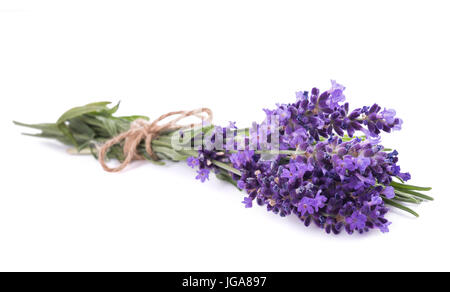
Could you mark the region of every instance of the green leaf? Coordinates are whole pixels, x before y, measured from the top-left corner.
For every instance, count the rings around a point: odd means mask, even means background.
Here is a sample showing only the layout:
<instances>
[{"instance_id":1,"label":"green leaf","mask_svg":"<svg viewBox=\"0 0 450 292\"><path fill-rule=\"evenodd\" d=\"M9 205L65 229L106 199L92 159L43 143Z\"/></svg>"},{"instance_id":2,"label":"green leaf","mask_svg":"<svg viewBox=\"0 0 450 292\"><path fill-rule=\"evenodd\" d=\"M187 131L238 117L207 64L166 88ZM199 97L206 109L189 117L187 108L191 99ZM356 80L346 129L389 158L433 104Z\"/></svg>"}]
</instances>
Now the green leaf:
<instances>
[{"instance_id":1,"label":"green leaf","mask_svg":"<svg viewBox=\"0 0 450 292\"><path fill-rule=\"evenodd\" d=\"M117 112L119 108L120 104L120 100L115 106L107 110L106 111L109 116L110 116Z\"/></svg>"},{"instance_id":2,"label":"green leaf","mask_svg":"<svg viewBox=\"0 0 450 292\"><path fill-rule=\"evenodd\" d=\"M74 137L72 133L68 127L65 123L60 123L62 124L58 124L58 127L67 139L72 142L72 144L78 148L78 143Z\"/></svg>"},{"instance_id":3,"label":"green leaf","mask_svg":"<svg viewBox=\"0 0 450 292\"><path fill-rule=\"evenodd\" d=\"M117 117L117 119L126 120L130 122L131 122L137 119L143 119L148 121L149 119L149 117L141 115L132 115L130 116L125 116Z\"/></svg>"},{"instance_id":4,"label":"green leaf","mask_svg":"<svg viewBox=\"0 0 450 292\"><path fill-rule=\"evenodd\" d=\"M91 103L83 106L77 107L75 107L67 111L57 120L57 124L61 124L68 120L81 116L85 114L98 112L102 111L106 111L108 110L107 105L111 103L112 102L97 102L95 103Z\"/></svg>"},{"instance_id":5,"label":"green leaf","mask_svg":"<svg viewBox=\"0 0 450 292\"><path fill-rule=\"evenodd\" d=\"M397 188L399 189L395 189L395 193L400 192L404 194L406 194L405 193L415 197L421 198L426 200L433 201L434 199L433 197L429 196L423 194L413 190L403 189Z\"/></svg>"},{"instance_id":6,"label":"green leaf","mask_svg":"<svg viewBox=\"0 0 450 292\"><path fill-rule=\"evenodd\" d=\"M93 115L89 114L87 114L83 116L83 121L90 126L94 126L98 128L104 127L103 126L103 122L98 119L98 116Z\"/></svg>"},{"instance_id":7,"label":"green leaf","mask_svg":"<svg viewBox=\"0 0 450 292\"><path fill-rule=\"evenodd\" d=\"M76 107L71 109L67 111L60 117L56 123L58 127L68 140L70 140L74 146L76 146L79 151L79 144L75 138L70 128L65 122L69 122L70 125L70 120L77 118L89 113L97 113L103 111L108 111L107 105L111 102L97 102L95 103L91 103L84 106Z\"/></svg>"},{"instance_id":8,"label":"green leaf","mask_svg":"<svg viewBox=\"0 0 450 292\"><path fill-rule=\"evenodd\" d=\"M417 217L420 215L411 209L407 207L392 200L385 198L383 198L383 201L387 204L402 210L407 212Z\"/></svg>"},{"instance_id":9,"label":"green leaf","mask_svg":"<svg viewBox=\"0 0 450 292\"><path fill-rule=\"evenodd\" d=\"M69 121L69 129L70 129L72 133L76 133L85 135L90 138L94 138L95 134L95 131L88 126L81 118L74 118Z\"/></svg>"},{"instance_id":10,"label":"green leaf","mask_svg":"<svg viewBox=\"0 0 450 292\"><path fill-rule=\"evenodd\" d=\"M392 183L391 181L391 186L393 186L395 188L400 188L404 189L413 190L428 191L432 189L431 187L423 187L411 185L399 183L393 181Z\"/></svg>"},{"instance_id":11,"label":"green leaf","mask_svg":"<svg viewBox=\"0 0 450 292\"><path fill-rule=\"evenodd\" d=\"M119 131L117 127L117 123L113 120L112 119L100 116L98 116L97 119L101 121L103 125L104 130L107 132L110 137L113 137L119 134Z\"/></svg>"},{"instance_id":12,"label":"green leaf","mask_svg":"<svg viewBox=\"0 0 450 292\"><path fill-rule=\"evenodd\" d=\"M43 132L50 134L62 134L60 129L58 128L57 124L53 123L49 123L33 124L27 124L15 121L13 121L14 124L20 126L36 129L40 130Z\"/></svg>"}]
</instances>

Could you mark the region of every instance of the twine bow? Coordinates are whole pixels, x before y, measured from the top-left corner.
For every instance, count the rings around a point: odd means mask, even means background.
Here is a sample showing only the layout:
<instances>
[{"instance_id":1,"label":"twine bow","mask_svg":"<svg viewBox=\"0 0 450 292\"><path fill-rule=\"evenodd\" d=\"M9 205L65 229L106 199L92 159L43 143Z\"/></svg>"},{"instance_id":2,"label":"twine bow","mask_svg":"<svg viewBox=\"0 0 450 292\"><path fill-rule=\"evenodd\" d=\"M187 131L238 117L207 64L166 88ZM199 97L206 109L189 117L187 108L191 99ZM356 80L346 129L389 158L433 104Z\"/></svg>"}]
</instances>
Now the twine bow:
<instances>
[{"instance_id":1,"label":"twine bow","mask_svg":"<svg viewBox=\"0 0 450 292\"><path fill-rule=\"evenodd\" d=\"M161 116L152 122L147 121L143 119L137 119L131 123L129 130L118 135L109 140L100 147L98 154L98 160L105 171L112 172L118 172L122 170L133 160L141 160L146 159L138 153L137 148L143 139L145 142L145 150L153 159L157 160L159 159L154 153L152 149L152 140L158 136L162 131L173 130L184 128L193 127L202 125L205 120L208 122L212 122L213 115L211 110L207 108L201 108L189 111L178 111L170 112ZM105 160L106 154L111 147L122 142L124 140L123 151L125 158L118 167L112 168L107 166ZM190 116L194 116L202 120L202 123L186 125L179 125L178 122ZM160 125L157 123L173 115L179 115L178 117L164 124ZM202 114L206 112L206 117Z\"/></svg>"}]
</instances>

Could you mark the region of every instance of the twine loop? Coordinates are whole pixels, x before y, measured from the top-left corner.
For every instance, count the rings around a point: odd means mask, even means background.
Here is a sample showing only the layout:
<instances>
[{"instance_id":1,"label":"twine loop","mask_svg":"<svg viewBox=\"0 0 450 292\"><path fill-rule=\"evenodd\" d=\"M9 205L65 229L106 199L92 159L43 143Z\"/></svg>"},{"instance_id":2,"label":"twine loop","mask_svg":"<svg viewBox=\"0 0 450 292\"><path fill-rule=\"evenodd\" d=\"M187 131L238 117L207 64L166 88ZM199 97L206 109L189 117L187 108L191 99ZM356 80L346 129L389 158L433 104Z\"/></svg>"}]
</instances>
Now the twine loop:
<instances>
[{"instance_id":1,"label":"twine loop","mask_svg":"<svg viewBox=\"0 0 450 292\"><path fill-rule=\"evenodd\" d=\"M118 172L122 170L133 160L141 160L146 159L138 153L138 147L143 140L145 141L145 150L152 159L157 160L159 159L152 150L152 140L156 138L161 132L186 128L190 128L203 125L204 121L211 123L213 115L211 110L207 108L201 108L189 111L178 111L170 112L161 116L152 122L142 119L137 119L131 123L129 130L124 132L109 140L100 147L98 154L98 160L105 171L112 172ZM124 140L123 151L125 158L118 167L112 168L106 165L105 158L108 151L111 147L122 142ZM193 116L201 119L201 123L186 125L179 125L178 121ZM160 125L158 123L169 117L173 116L178 114L179 116L170 121Z\"/></svg>"}]
</instances>

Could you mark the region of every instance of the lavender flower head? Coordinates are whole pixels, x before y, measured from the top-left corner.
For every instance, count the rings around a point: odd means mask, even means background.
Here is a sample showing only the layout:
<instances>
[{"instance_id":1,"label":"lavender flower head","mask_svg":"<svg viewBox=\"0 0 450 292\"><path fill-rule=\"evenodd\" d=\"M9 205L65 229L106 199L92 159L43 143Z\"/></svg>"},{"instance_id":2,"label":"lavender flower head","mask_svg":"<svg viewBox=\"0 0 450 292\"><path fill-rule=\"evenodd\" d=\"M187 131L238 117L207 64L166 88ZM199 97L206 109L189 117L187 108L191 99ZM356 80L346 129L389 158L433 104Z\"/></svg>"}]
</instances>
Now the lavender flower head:
<instances>
[{"instance_id":1,"label":"lavender flower head","mask_svg":"<svg viewBox=\"0 0 450 292\"><path fill-rule=\"evenodd\" d=\"M266 206L267 210L283 217L289 215L297 216L307 226L313 223L327 232L337 234L344 230L350 234L367 232L371 229L378 229L382 232L387 232L390 222L384 217L388 211L387 204L394 204L393 199L407 199L398 195L401 189L396 189L394 178L404 181L410 179L410 174L402 172L397 164L399 152L386 149L379 143L379 133L401 129L402 120L396 117L396 112L391 109L383 109L376 104L350 110L344 94L345 87L333 81L330 89L321 93L316 87L310 92L296 92L296 102L289 104L278 104L274 110L265 109L266 119L260 124L254 124L251 129L242 135L236 134L239 130L234 123L218 131L223 133L231 129L235 131L226 143L224 151L216 152L202 148L198 152L198 161L193 158L188 159L188 165L200 168L197 178L203 181L208 177L205 171L210 169L218 175L224 171L211 161L230 164L235 171L227 173L238 188L244 190L247 194L242 203L248 208L253 206L252 202L256 200L257 204ZM264 134L272 138L277 134L279 138L279 152L268 160L263 158L267 151L266 145L259 140L261 133L254 129L269 128ZM231 149L227 146L236 146L238 141L244 145L256 145L257 149ZM275 116L280 120L277 127L268 127Z\"/></svg>"}]
</instances>

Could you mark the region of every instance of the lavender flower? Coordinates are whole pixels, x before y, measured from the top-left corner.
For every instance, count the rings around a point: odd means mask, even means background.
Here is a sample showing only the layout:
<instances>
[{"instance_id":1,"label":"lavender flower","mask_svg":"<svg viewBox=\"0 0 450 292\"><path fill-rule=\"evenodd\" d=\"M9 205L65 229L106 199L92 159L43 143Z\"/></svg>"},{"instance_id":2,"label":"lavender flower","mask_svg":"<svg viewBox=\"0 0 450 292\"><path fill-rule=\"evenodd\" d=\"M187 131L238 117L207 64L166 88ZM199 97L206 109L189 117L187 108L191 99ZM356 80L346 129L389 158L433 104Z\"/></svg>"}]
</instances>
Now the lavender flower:
<instances>
[{"instance_id":1,"label":"lavender flower","mask_svg":"<svg viewBox=\"0 0 450 292\"><path fill-rule=\"evenodd\" d=\"M379 143L378 133L399 129L402 120L396 118L394 110L383 110L377 105L354 110L350 112L348 103L342 104L345 100L344 92L346 88L332 80L332 88L320 94L318 89L314 88L310 95L306 92L297 92L297 102L293 104L279 104L275 110L265 110L267 117L261 124L254 123L250 131L250 136L243 139L246 144L261 146L259 138L261 128L268 125L273 113L280 116L280 149L297 154L279 154L269 161L261 158L264 151L246 150L226 152L220 157L213 151L199 150L199 165L201 170L205 169L218 171L219 167L207 162L217 159L229 164L240 173L230 173L238 188L245 190L248 195L243 202L248 209L255 199L259 205L266 205L267 210L283 216L294 214L307 225L313 222L328 233L340 233L343 229L350 233L357 231L361 233L376 228L386 233L390 224L384 217L388 210L384 199L395 199L396 194L391 184L393 176L406 180L410 178L409 173L401 173L398 164L398 151L387 152ZM358 130L369 136L366 140L360 138L342 138L345 130L350 137ZM225 129L236 128L233 123ZM190 160L189 164L196 163Z\"/></svg>"},{"instance_id":2,"label":"lavender flower","mask_svg":"<svg viewBox=\"0 0 450 292\"><path fill-rule=\"evenodd\" d=\"M385 110L380 113L381 108L376 103L370 107L358 108L350 112L348 103L343 103L345 99L344 93L345 87L332 80L332 88L320 94L318 88L313 88L310 96L308 92L296 92L297 102L293 104L281 104L274 110L265 110L268 118L272 115L277 114L280 118L281 125L287 134L283 138L284 144L293 147L288 143L294 140L296 145L304 145L307 141L309 137L302 134L305 129L313 139L317 141L322 137L326 138L334 133L342 137L347 132L348 136L352 137L356 131L360 131L371 137L377 137L381 131L389 132L392 130L398 130L401 128L402 120L395 117L395 110ZM299 141L299 136L303 137L303 141ZM300 134L297 129L303 129ZM292 136L295 135L295 140Z\"/></svg>"},{"instance_id":3,"label":"lavender flower","mask_svg":"<svg viewBox=\"0 0 450 292\"><path fill-rule=\"evenodd\" d=\"M393 187L391 186L386 186L382 193L383 194L389 199L393 199L395 196L395 192Z\"/></svg>"},{"instance_id":4,"label":"lavender flower","mask_svg":"<svg viewBox=\"0 0 450 292\"><path fill-rule=\"evenodd\" d=\"M307 214L313 215L315 213L314 209L316 205L316 203L314 199L307 197L303 197L299 203L297 209L299 213L300 211L301 216L305 216Z\"/></svg>"},{"instance_id":5,"label":"lavender flower","mask_svg":"<svg viewBox=\"0 0 450 292\"><path fill-rule=\"evenodd\" d=\"M354 231L355 230L359 230L363 231L366 226L367 218L368 217L364 215L357 211L354 211L351 216L346 218L347 228L350 233Z\"/></svg>"},{"instance_id":6,"label":"lavender flower","mask_svg":"<svg viewBox=\"0 0 450 292\"><path fill-rule=\"evenodd\" d=\"M243 201L242 202L245 206L245 208L251 208L252 206L252 200L253 202L252 198L248 197L245 197Z\"/></svg>"},{"instance_id":7,"label":"lavender flower","mask_svg":"<svg viewBox=\"0 0 450 292\"><path fill-rule=\"evenodd\" d=\"M189 167L194 168L198 166L199 166L199 160L196 158L192 156L191 156L187 158L187 163Z\"/></svg>"},{"instance_id":8,"label":"lavender flower","mask_svg":"<svg viewBox=\"0 0 450 292\"><path fill-rule=\"evenodd\" d=\"M209 180L209 175L210 171L209 170L204 168L205 169L201 169L197 171L197 174L196 179L200 180L202 183L206 181L204 180Z\"/></svg>"}]
</instances>

